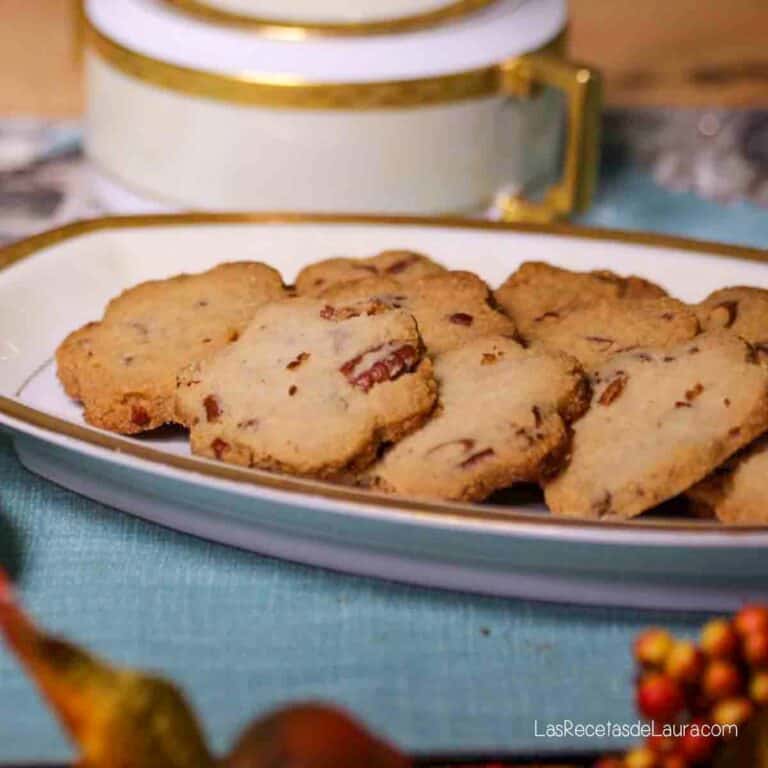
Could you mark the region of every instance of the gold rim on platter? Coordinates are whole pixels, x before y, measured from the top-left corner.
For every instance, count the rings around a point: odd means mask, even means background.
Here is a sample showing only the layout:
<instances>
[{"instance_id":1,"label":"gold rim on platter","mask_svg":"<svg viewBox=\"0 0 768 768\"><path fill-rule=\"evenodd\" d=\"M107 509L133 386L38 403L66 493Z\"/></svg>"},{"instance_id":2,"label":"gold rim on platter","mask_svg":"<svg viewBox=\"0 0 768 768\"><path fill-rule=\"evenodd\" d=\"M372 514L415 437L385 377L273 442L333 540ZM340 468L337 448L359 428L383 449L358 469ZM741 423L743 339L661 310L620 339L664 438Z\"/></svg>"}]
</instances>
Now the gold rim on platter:
<instances>
[{"instance_id":1,"label":"gold rim on platter","mask_svg":"<svg viewBox=\"0 0 768 768\"><path fill-rule=\"evenodd\" d=\"M442 7L429 12L411 15L395 19L385 19L367 22L333 23L308 23L275 18L262 18L217 8L200 0L163 0L166 4L174 7L196 18L209 22L254 30L262 34L300 39L315 35L343 35L356 36L401 33L434 26L466 16L496 3L499 0L454 0Z\"/></svg>"},{"instance_id":2,"label":"gold rim on platter","mask_svg":"<svg viewBox=\"0 0 768 768\"><path fill-rule=\"evenodd\" d=\"M755 533L766 533L766 528L756 526L728 527L709 521L682 520L673 522L654 519L624 522L585 521L509 511L503 507L492 507L475 504L434 502L381 495L331 484L216 463L210 460L169 454L133 440L59 418L25 405L14 398L0 396L0 413L28 426L152 463L209 477L253 485L280 491L312 495L349 503L361 503L383 510L427 515L455 522L474 521L509 529L514 523L553 528L592 530L681 532L740 538ZM125 229L175 226L239 224L324 224L385 226L389 225L540 234L648 246L768 263L768 251L656 234L597 229L558 224L505 223L454 218L263 212L259 213L201 213L106 217L77 222L38 235L0 249L0 271L49 247L94 232Z\"/></svg>"}]
</instances>

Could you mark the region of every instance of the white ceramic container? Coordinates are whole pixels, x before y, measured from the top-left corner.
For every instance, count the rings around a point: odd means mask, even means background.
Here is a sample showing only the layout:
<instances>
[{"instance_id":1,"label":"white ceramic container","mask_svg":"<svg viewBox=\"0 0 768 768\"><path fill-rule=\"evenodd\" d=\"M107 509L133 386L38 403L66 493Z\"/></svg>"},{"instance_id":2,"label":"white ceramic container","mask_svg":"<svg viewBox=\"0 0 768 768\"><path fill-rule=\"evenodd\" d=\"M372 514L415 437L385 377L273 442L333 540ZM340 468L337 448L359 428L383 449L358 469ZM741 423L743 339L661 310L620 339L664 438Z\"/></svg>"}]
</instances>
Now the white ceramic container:
<instances>
[{"instance_id":1,"label":"white ceramic container","mask_svg":"<svg viewBox=\"0 0 768 768\"><path fill-rule=\"evenodd\" d=\"M565 0L501 0L457 22L408 34L348 37L313 36L299 42L201 21L156 0L87 0L88 88L87 153L102 176L144 199L173 208L441 213L482 210L503 190L502 207L509 216L546 219L567 214L588 204L594 174L600 89L593 72L563 59L561 34L566 22ZM521 198L537 188L544 192L538 204ZM568 116L563 120L563 92Z\"/></svg>"},{"instance_id":2,"label":"white ceramic container","mask_svg":"<svg viewBox=\"0 0 768 768\"><path fill-rule=\"evenodd\" d=\"M657 281L685 301L698 301L715 288L732 283L768 287L765 252L650 235L461 220L282 215L187 214L179 216L117 218L82 222L0 249L0 426L10 430L24 465L57 483L116 508L176 529L266 554L347 571L420 584L550 600L692 610L732 610L745 602L768 600L768 528L738 528L682 517L648 517L614 523L555 518L530 494L514 495L494 505L432 502L373 493L223 464L192 456L185 435L170 432L128 439L84 424L81 408L66 397L56 377L51 355L68 332L100 316L107 301L129 285L186 271L201 271L227 258L271 261L289 282L306 263L337 254L364 255L391 248L419 249L453 269L472 269L496 287L524 260L545 260L575 270L611 267Z\"/></svg>"},{"instance_id":3,"label":"white ceramic container","mask_svg":"<svg viewBox=\"0 0 768 768\"><path fill-rule=\"evenodd\" d=\"M470 14L499 0L389 0L383 3L378 0L162 0L190 14L213 22L240 26L300 29L303 33L342 34L391 33L415 28L429 26Z\"/></svg>"}]
</instances>

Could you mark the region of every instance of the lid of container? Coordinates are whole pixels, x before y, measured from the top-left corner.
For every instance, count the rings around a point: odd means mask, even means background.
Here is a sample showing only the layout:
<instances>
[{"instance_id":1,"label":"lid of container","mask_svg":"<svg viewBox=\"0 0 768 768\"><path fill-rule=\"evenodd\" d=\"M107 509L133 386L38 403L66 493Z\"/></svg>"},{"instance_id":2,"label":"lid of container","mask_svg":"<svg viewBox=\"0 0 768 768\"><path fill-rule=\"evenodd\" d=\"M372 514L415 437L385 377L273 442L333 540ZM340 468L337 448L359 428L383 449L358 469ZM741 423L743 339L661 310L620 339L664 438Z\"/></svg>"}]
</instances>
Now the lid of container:
<instances>
[{"instance_id":1,"label":"lid of container","mask_svg":"<svg viewBox=\"0 0 768 768\"><path fill-rule=\"evenodd\" d=\"M387 0L386 4L378 0L271 0L161 0L216 23L226 23L238 25L309 26L331 34L380 33L404 30L408 28L427 27L473 12L497 0Z\"/></svg>"},{"instance_id":2,"label":"lid of container","mask_svg":"<svg viewBox=\"0 0 768 768\"><path fill-rule=\"evenodd\" d=\"M172 9L158 0L86 0L86 15L98 32L127 49L181 67L257 81L357 83L421 79L491 67L507 59L543 47L561 32L567 20L566 0L502 0L471 16L437 28L397 35L330 38L277 39L246 30L210 25Z\"/></svg>"}]
</instances>

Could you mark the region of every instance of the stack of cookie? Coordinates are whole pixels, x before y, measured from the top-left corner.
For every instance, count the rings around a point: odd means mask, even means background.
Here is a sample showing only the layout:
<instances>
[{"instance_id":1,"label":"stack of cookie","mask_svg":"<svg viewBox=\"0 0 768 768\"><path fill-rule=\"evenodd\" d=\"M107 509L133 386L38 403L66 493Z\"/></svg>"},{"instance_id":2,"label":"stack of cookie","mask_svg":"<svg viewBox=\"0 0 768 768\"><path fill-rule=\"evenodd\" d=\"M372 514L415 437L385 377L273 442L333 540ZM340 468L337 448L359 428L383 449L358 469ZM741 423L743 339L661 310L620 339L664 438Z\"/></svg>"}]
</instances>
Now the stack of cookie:
<instances>
[{"instance_id":1,"label":"stack of cookie","mask_svg":"<svg viewBox=\"0 0 768 768\"><path fill-rule=\"evenodd\" d=\"M761 504L768 431L768 343L768 292L748 288L720 291L697 306L686 306L649 281L604 271L576 273L539 263L525 263L493 294L480 278L470 272L451 272L419 253L391 250L367 259L338 258L311 264L288 289L274 269L259 263L224 264L204 274L142 284L110 302L103 319L71 334L57 351L58 372L67 394L83 403L88 423L131 435L171 422L188 427L193 453L234 464L358 485L387 493L449 500L482 501L497 491L519 483L540 483L555 515L599 519L632 518L675 496L688 493L693 511L735 523L768 521Z\"/></svg>"}]
</instances>

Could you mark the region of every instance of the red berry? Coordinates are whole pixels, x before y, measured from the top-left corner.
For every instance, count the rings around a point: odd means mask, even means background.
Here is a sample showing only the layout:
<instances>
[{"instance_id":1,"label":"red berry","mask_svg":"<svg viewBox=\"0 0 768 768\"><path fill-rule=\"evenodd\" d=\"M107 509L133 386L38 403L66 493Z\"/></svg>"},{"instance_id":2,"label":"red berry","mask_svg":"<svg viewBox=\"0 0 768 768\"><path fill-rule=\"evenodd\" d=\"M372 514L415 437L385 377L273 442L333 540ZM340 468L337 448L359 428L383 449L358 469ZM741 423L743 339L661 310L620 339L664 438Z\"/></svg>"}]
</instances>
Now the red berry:
<instances>
[{"instance_id":1,"label":"red berry","mask_svg":"<svg viewBox=\"0 0 768 768\"><path fill-rule=\"evenodd\" d=\"M743 642L743 650L746 661L753 667L761 667L768 666L768 631L757 631L745 636Z\"/></svg>"},{"instance_id":2,"label":"red berry","mask_svg":"<svg viewBox=\"0 0 768 768\"><path fill-rule=\"evenodd\" d=\"M665 630L657 628L652 628L640 634L636 639L634 649L636 658L639 663L648 667L662 667L667 657L673 646L674 641L671 635Z\"/></svg>"},{"instance_id":3,"label":"red berry","mask_svg":"<svg viewBox=\"0 0 768 768\"><path fill-rule=\"evenodd\" d=\"M646 747L656 754L659 755L670 754L675 750L676 744L676 739L671 736L667 736L657 733L649 736L645 741Z\"/></svg>"},{"instance_id":4,"label":"red berry","mask_svg":"<svg viewBox=\"0 0 768 768\"><path fill-rule=\"evenodd\" d=\"M760 706L768 704L768 672L759 672L751 680L749 688L749 693L752 700Z\"/></svg>"},{"instance_id":5,"label":"red berry","mask_svg":"<svg viewBox=\"0 0 768 768\"><path fill-rule=\"evenodd\" d=\"M704 667L704 657L695 644L689 641L676 642L666 659L665 670L670 677L682 682L695 682L699 677Z\"/></svg>"},{"instance_id":6,"label":"red berry","mask_svg":"<svg viewBox=\"0 0 768 768\"><path fill-rule=\"evenodd\" d=\"M615 758L607 757L599 760L594 764L593 768L625 768L625 764L623 760L619 758Z\"/></svg>"},{"instance_id":7,"label":"red berry","mask_svg":"<svg viewBox=\"0 0 768 768\"><path fill-rule=\"evenodd\" d=\"M702 680L702 689L706 697L710 700L717 700L729 698L741 692L743 684L742 676L738 668L732 662L721 660L714 660L705 668Z\"/></svg>"},{"instance_id":8,"label":"red berry","mask_svg":"<svg viewBox=\"0 0 768 768\"><path fill-rule=\"evenodd\" d=\"M627 753L624 762L625 768L658 768L658 762L655 754L650 750L646 748L634 748Z\"/></svg>"},{"instance_id":9,"label":"red berry","mask_svg":"<svg viewBox=\"0 0 768 768\"><path fill-rule=\"evenodd\" d=\"M678 682L666 675L658 673L651 673L639 681L637 692L637 707L645 717L662 722L671 722L683 708L685 703L682 688Z\"/></svg>"},{"instance_id":10,"label":"red berry","mask_svg":"<svg viewBox=\"0 0 768 768\"><path fill-rule=\"evenodd\" d=\"M679 748L680 754L693 764L706 763L709 761L717 744L717 739L708 732L706 736L701 732L702 728L708 725L706 721L700 718L692 721L691 725L683 734L679 740Z\"/></svg>"},{"instance_id":11,"label":"red berry","mask_svg":"<svg viewBox=\"0 0 768 768\"><path fill-rule=\"evenodd\" d=\"M689 762L680 754L670 754L661 759L660 768L689 768Z\"/></svg>"},{"instance_id":12,"label":"red berry","mask_svg":"<svg viewBox=\"0 0 768 768\"><path fill-rule=\"evenodd\" d=\"M712 709L712 722L721 725L733 725L740 726L747 722L752 715L754 708L752 703L746 697L734 697L720 702Z\"/></svg>"},{"instance_id":13,"label":"red berry","mask_svg":"<svg viewBox=\"0 0 768 768\"><path fill-rule=\"evenodd\" d=\"M746 606L737 613L734 619L734 626L737 632L743 636L749 635L755 632L764 631L768 630L768 607L761 605L753 605L751 606Z\"/></svg>"},{"instance_id":14,"label":"red berry","mask_svg":"<svg viewBox=\"0 0 768 768\"><path fill-rule=\"evenodd\" d=\"M730 658L737 654L739 643L738 636L731 623L723 619L717 619L707 623L701 632L700 643L702 650L709 656L719 658Z\"/></svg>"}]
</instances>

